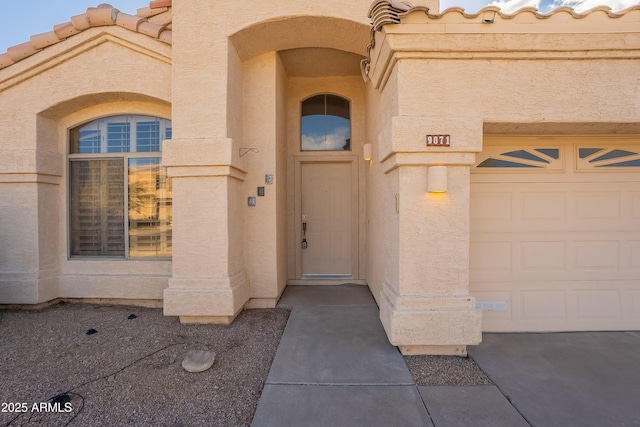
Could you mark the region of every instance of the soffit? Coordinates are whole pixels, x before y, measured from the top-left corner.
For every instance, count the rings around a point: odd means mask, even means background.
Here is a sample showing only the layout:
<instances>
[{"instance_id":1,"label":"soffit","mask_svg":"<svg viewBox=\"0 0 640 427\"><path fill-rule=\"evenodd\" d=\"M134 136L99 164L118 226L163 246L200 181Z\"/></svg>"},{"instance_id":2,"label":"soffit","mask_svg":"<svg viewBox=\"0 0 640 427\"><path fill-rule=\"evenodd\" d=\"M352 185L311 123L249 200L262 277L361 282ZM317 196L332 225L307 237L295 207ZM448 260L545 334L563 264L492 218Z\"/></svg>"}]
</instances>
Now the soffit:
<instances>
[{"instance_id":1,"label":"soffit","mask_svg":"<svg viewBox=\"0 0 640 427\"><path fill-rule=\"evenodd\" d=\"M335 49L321 48L298 48L286 50L279 52L281 58L288 76L303 77L347 76L360 76L360 63L364 57L360 55Z\"/></svg>"},{"instance_id":2,"label":"soffit","mask_svg":"<svg viewBox=\"0 0 640 427\"><path fill-rule=\"evenodd\" d=\"M54 26L53 31L32 36L29 42L24 43L8 48L6 53L0 55L0 69L8 67L49 47L91 28L106 26L119 26L134 32L148 36L170 45L172 41L172 0L157 0L150 2L148 7L138 9L136 15L124 14L109 4L102 4L97 7L88 8L85 13L71 17L71 21Z\"/></svg>"}]
</instances>

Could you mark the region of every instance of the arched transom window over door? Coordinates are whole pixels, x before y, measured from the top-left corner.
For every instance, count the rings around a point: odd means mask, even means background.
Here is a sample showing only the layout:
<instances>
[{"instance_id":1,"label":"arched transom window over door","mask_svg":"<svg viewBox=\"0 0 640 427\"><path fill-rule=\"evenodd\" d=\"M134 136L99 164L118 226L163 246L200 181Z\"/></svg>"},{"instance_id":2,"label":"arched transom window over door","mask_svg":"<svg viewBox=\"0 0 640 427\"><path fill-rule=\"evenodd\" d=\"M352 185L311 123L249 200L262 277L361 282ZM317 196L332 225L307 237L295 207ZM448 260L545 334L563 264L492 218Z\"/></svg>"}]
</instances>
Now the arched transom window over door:
<instances>
[{"instance_id":1,"label":"arched transom window over door","mask_svg":"<svg viewBox=\"0 0 640 427\"><path fill-rule=\"evenodd\" d=\"M338 96L329 94L320 94L306 99L302 102L301 115L301 151L351 151L350 127L350 100Z\"/></svg>"}]
</instances>

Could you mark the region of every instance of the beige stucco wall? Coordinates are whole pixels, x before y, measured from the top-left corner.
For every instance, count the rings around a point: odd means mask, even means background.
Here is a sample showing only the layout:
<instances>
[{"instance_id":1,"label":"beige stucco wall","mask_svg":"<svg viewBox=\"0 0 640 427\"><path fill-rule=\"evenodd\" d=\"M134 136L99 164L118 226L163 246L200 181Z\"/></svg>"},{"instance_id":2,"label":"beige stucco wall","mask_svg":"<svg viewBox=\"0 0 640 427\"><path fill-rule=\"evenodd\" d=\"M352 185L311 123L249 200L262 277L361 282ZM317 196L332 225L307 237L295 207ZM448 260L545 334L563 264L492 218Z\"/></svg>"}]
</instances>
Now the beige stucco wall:
<instances>
[{"instance_id":1,"label":"beige stucco wall","mask_svg":"<svg viewBox=\"0 0 640 427\"><path fill-rule=\"evenodd\" d=\"M616 128L632 129L640 120L638 9L616 18L600 10L579 18L562 11L543 19L527 11L510 18L492 12L492 21L454 11L435 17L418 10L375 33L375 46L370 50L369 0L309 2L249 0L226 7L212 7L206 2L176 1L173 7L173 47L116 26L90 29L0 71L0 209L0 239L13 243L0 252L0 303L37 303L58 297L93 298L164 299L165 315L180 316L183 322L229 322L245 307L270 307L276 303L286 284L300 280L299 184L296 175L300 162L318 153L300 153L300 101L318 93L333 93L351 100L352 153L322 153L322 159L349 158L357 163L357 181L353 193L358 205L354 281L368 284L380 308L382 321L392 343L406 353L465 354L466 346L480 341L480 315L469 292L469 171L488 131L522 133L539 128L548 133L610 132ZM111 114L147 114L173 119L173 139L164 144L163 161L173 181L173 261L69 260L67 245L67 130L88 121ZM448 188L446 194L427 194L427 169L436 165L447 165ZM451 147L425 147L427 134L451 134ZM368 54L370 82L365 83L354 65ZM257 207L248 207L246 198L257 195L257 186L265 186L265 197L257 197ZM361 160L364 143L373 144L373 161ZM274 174L274 185L265 184L265 174Z\"/></svg>"},{"instance_id":2,"label":"beige stucco wall","mask_svg":"<svg viewBox=\"0 0 640 427\"><path fill-rule=\"evenodd\" d=\"M276 229L277 273L275 294L279 296L284 290L288 279L287 268L289 255L288 248L288 242L289 238L287 230L288 221L287 214L287 162L288 154L286 148L288 123L287 122L287 98L288 94L287 89L288 85L286 71L279 55L276 64L276 114L277 118L276 137L276 165L274 181L276 194ZM272 289L271 296L274 293Z\"/></svg>"},{"instance_id":3,"label":"beige stucco wall","mask_svg":"<svg viewBox=\"0 0 640 427\"><path fill-rule=\"evenodd\" d=\"M381 147L391 142L390 126L386 125L397 113L398 106L396 73L394 70L388 84L388 90L381 92L374 89L371 85L367 85L366 130L366 135L367 142L372 144L373 157L367 168L367 209L368 213L367 230L367 282L376 301L380 304L381 298L381 293L385 283L397 283L399 274L399 218L396 206L399 197L398 176L397 170L384 174L381 161Z\"/></svg>"},{"instance_id":4,"label":"beige stucco wall","mask_svg":"<svg viewBox=\"0 0 640 427\"><path fill-rule=\"evenodd\" d=\"M243 147L254 150L245 153L249 173L241 194L258 198L256 208L246 209L246 226L244 232L244 244L246 248L246 265L249 272L251 294L252 298L269 298L275 301L278 296L276 283L278 264L277 207L277 187L265 184L265 174L272 174L276 178L276 157L278 149L277 131L278 121L276 106L278 93L276 88L278 80L278 68L279 58L275 52L269 52L246 62L244 66L244 88L243 99L247 100L244 105L243 119L245 124L244 143ZM265 197L257 197L258 186L265 187Z\"/></svg>"},{"instance_id":5,"label":"beige stucco wall","mask_svg":"<svg viewBox=\"0 0 640 427\"><path fill-rule=\"evenodd\" d=\"M289 49L313 47L329 48L364 54L369 31L366 15L367 2L344 4L337 1L314 3L248 1L229 8L213 8L200 2L187 2L174 4L173 107L174 139L166 144L163 161L174 181L174 197L177 203L181 189L193 193L213 185L228 189L227 198L200 197L196 211L203 211L203 217L175 214L174 238L200 243L203 254L195 255L187 247L173 246L173 276L165 293L165 314L180 314L183 321L229 321L245 303L257 307L274 305L288 280L296 277L290 264L296 262L293 240L291 200L295 195L292 182L291 135L297 131L295 146L299 145L299 94L291 95L292 80L278 52ZM311 90L308 94L331 91L350 97L340 87L355 84L362 91L362 79L354 76L350 83L324 84ZM227 265L198 276L189 265L216 262L222 259L229 260ZM189 289L196 289L204 295L229 295L221 306L206 296L195 302L188 297ZM265 197L257 197L257 207L247 207L247 197L256 195L258 186L265 186ZM218 232L211 236L196 231L203 220ZM223 223L217 222L216 210L232 212ZM360 112L356 132L364 136L364 116ZM274 185L263 184L266 173L274 175ZM189 179L189 184L179 184L181 179ZM220 315L214 312L225 306ZM291 108L295 109L297 116L292 116ZM362 269L356 275L365 277ZM360 93L358 103L364 104ZM364 257L359 265L364 269Z\"/></svg>"},{"instance_id":6,"label":"beige stucco wall","mask_svg":"<svg viewBox=\"0 0 640 427\"><path fill-rule=\"evenodd\" d=\"M158 299L162 297L162 290L167 284L170 262L112 261L81 261L68 259L67 236L67 129L102 116L114 114L147 114L170 118L171 89L170 84L171 56L170 47L148 37L116 27L90 29L0 72L0 156L3 160L0 175L0 202L5 207L0 224L1 239L8 243L0 255L3 259L0 275L0 302L5 303L38 303L58 297ZM138 78L140 70L145 70L145 79Z\"/></svg>"},{"instance_id":7,"label":"beige stucco wall","mask_svg":"<svg viewBox=\"0 0 640 427\"><path fill-rule=\"evenodd\" d=\"M494 24L482 24L482 16L471 17L453 11L437 19L416 12L404 18L401 25L386 25L376 35L375 47L370 53L370 78L380 97L397 98L397 110L380 117L374 161L383 162L369 182L397 182L400 204L400 213L386 212L386 233L398 228L397 274L386 280L382 269L371 268L367 279L375 291L380 290L381 318L391 340L405 352L464 352L464 346L479 341L480 319L469 293L469 169L482 146L483 130L486 124L491 130L524 132L535 127L546 132L602 132L614 123L632 124L638 121L638 88L634 81L640 70L636 57L640 46L637 27L631 34L631 15L617 21L598 11L581 20L563 12L543 21L528 12L511 21L495 14ZM427 170L430 165L447 165L448 191L442 194L427 194ZM375 223L368 236L371 259L381 259L384 237ZM451 134L451 147L426 147L425 134ZM389 110L381 102L372 109ZM371 209L371 220L382 214Z\"/></svg>"}]
</instances>

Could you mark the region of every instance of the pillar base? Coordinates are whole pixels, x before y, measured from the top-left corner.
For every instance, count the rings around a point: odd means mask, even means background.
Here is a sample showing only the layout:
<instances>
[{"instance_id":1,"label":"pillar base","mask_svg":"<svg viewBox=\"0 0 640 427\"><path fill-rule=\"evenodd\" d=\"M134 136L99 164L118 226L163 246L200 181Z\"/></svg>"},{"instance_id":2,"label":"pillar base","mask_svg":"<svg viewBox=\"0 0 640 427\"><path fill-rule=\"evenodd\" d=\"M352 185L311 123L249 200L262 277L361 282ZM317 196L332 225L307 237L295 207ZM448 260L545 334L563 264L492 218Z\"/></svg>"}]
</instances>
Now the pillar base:
<instances>
[{"instance_id":1,"label":"pillar base","mask_svg":"<svg viewBox=\"0 0 640 427\"><path fill-rule=\"evenodd\" d=\"M230 323L244 307L249 299L249 284L244 271L227 279L214 278L210 279L197 279L173 278L169 280L169 288L164 289L164 316L179 316L182 323Z\"/></svg>"},{"instance_id":2,"label":"pillar base","mask_svg":"<svg viewBox=\"0 0 640 427\"><path fill-rule=\"evenodd\" d=\"M466 357L467 355L467 351L466 346L453 345L451 346L427 346L415 345L413 346L410 345L406 346L399 346L399 349L403 355L444 355Z\"/></svg>"},{"instance_id":3,"label":"pillar base","mask_svg":"<svg viewBox=\"0 0 640 427\"><path fill-rule=\"evenodd\" d=\"M478 345L482 339L481 328L481 311L475 308L475 299L469 295L445 296L401 296L394 292L390 286L385 286L381 296L380 311L380 317L385 330L391 343L399 347L403 354L411 354L466 355L466 345Z\"/></svg>"},{"instance_id":4,"label":"pillar base","mask_svg":"<svg viewBox=\"0 0 640 427\"><path fill-rule=\"evenodd\" d=\"M180 316L179 319L181 324L217 324L228 325L232 323L237 316L237 314L233 316Z\"/></svg>"},{"instance_id":5,"label":"pillar base","mask_svg":"<svg viewBox=\"0 0 640 427\"><path fill-rule=\"evenodd\" d=\"M245 308L250 309L262 309L275 308L279 299L273 298L251 298L246 305Z\"/></svg>"}]
</instances>

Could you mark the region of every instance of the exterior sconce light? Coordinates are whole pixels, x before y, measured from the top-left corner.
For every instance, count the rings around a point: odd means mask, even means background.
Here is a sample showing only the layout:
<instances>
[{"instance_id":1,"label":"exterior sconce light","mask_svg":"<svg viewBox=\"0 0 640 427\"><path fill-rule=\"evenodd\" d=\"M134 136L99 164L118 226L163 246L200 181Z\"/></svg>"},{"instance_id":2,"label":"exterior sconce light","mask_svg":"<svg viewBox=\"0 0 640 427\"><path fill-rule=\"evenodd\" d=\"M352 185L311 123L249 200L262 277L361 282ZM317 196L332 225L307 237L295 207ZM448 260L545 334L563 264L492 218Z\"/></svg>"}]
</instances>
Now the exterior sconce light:
<instances>
[{"instance_id":1,"label":"exterior sconce light","mask_svg":"<svg viewBox=\"0 0 640 427\"><path fill-rule=\"evenodd\" d=\"M427 173L427 191L430 193L443 193L447 191L447 166L429 166Z\"/></svg>"},{"instance_id":2,"label":"exterior sconce light","mask_svg":"<svg viewBox=\"0 0 640 427\"><path fill-rule=\"evenodd\" d=\"M372 158L372 145L369 143L367 143L363 145L363 159L367 161L370 161Z\"/></svg>"}]
</instances>

